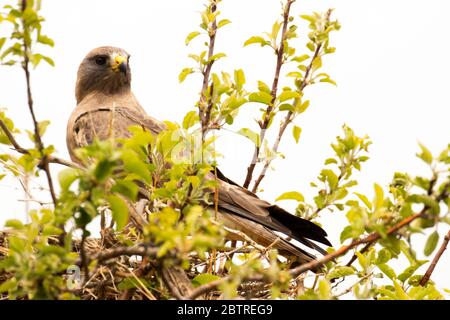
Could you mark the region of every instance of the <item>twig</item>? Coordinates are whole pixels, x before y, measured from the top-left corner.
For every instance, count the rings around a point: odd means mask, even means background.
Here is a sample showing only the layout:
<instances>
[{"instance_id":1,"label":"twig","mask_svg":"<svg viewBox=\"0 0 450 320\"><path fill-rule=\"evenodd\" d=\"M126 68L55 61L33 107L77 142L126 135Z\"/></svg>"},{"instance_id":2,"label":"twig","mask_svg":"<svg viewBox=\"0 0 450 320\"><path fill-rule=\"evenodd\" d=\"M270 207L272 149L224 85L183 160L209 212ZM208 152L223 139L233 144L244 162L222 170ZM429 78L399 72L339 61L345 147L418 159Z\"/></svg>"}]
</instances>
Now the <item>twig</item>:
<instances>
[{"instance_id":1,"label":"twig","mask_svg":"<svg viewBox=\"0 0 450 320\"><path fill-rule=\"evenodd\" d=\"M357 257L356 253L354 254L353 255L351 259L350 259L346 265L348 267L352 265L355 260L356 262ZM372 245L374 243L369 243L367 244L358 252L362 253L366 252Z\"/></svg>"},{"instance_id":2,"label":"twig","mask_svg":"<svg viewBox=\"0 0 450 320\"><path fill-rule=\"evenodd\" d=\"M122 256L131 256L135 255L144 257L155 258L159 249L155 247L138 246L128 247L123 246L105 250L89 257L90 260L97 260L99 263L103 263L109 260Z\"/></svg>"},{"instance_id":3,"label":"twig","mask_svg":"<svg viewBox=\"0 0 450 320\"><path fill-rule=\"evenodd\" d=\"M34 129L34 134L37 146L40 153L42 157L41 162L39 166L46 174L47 180L49 187L51 197L54 204L56 207L57 201L56 194L54 188L49 166L48 156L43 153L45 148L41 136L39 132L39 125L36 119L35 112L34 114L33 99L31 89L31 78L29 70L29 48L25 39L25 34L27 30L24 19L22 17L21 21L24 34L23 39L23 47L24 51L22 67L24 71L26 80L27 92L28 107L32 118ZM22 0L22 11L25 11L27 6L27 0Z\"/></svg>"},{"instance_id":4,"label":"twig","mask_svg":"<svg viewBox=\"0 0 450 320\"><path fill-rule=\"evenodd\" d=\"M204 285L202 285L193 290L185 299L189 300L193 300L202 295L216 288L227 281L232 278L229 276L223 278L212 281Z\"/></svg>"},{"instance_id":5,"label":"twig","mask_svg":"<svg viewBox=\"0 0 450 320\"><path fill-rule=\"evenodd\" d=\"M211 60L211 58L214 54L214 50L217 28L217 23L215 17L214 20L209 31L208 57L208 61L209 61L203 71L202 70L203 80L201 94L199 102L199 117L201 122L202 130L202 142L203 144L208 127L213 106L212 101L213 89L213 85L211 85L210 95L209 102L207 102L206 93L208 89L210 75L214 60ZM217 8L217 4L213 1L211 8L211 13L216 12Z\"/></svg>"},{"instance_id":6,"label":"twig","mask_svg":"<svg viewBox=\"0 0 450 320\"><path fill-rule=\"evenodd\" d=\"M422 278L419 284L424 287L430 278L434 270L442 255L446 249L450 240L450 229L444 238L444 239L443 243L442 243L440 248L433 259L425 274Z\"/></svg>"},{"instance_id":7,"label":"twig","mask_svg":"<svg viewBox=\"0 0 450 320\"><path fill-rule=\"evenodd\" d=\"M343 291L335 295L336 298L340 297L348 293L358 284L362 282L366 279L373 275L373 273L369 273L361 278L355 283Z\"/></svg>"},{"instance_id":8,"label":"twig","mask_svg":"<svg viewBox=\"0 0 450 320\"><path fill-rule=\"evenodd\" d=\"M281 68L284 63L283 59L284 51L284 42L286 37L287 27L289 23L289 15L291 6L296 0L288 0L285 7L283 11L283 15L282 30L281 36L278 48L276 49L277 59L274 77L271 90L271 94L272 98L270 103L267 107L265 113L264 119L259 122L260 130L259 138L260 143L255 145L255 147L251 163L250 164L247 169L247 174L243 186L244 188L248 188L252 180L255 167L258 160L261 148L262 142L264 140L265 134L271 118L271 113L272 113L277 94L278 89L278 85Z\"/></svg>"},{"instance_id":9,"label":"twig","mask_svg":"<svg viewBox=\"0 0 450 320\"><path fill-rule=\"evenodd\" d=\"M14 150L22 154L29 154L29 151L21 146L20 145L15 138L6 125L3 120L0 119L0 127L3 131L13 147L14 147L13 151ZM79 169L83 168L81 166L73 162L60 158L52 156L48 156L48 162L51 163L59 164L65 166L73 168Z\"/></svg>"},{"instance_id":10,"label":"twig","mask_svg":"<svg viewBox=\"0 0 450 320\"><path fill-rule=\"evenodd\" d=\"M306 87L306 86L310 84L309 81L314 60L318 57L322 49L323 45L322 43L319 43L316 48L308 66L307 66L303 80L297 92L302 93ZM294 118L294 111L289 111L282 122L276 139L272 148L273 153L277 153L282 137L285 131ZM252 192L256 192L262 180L263 180L270 165L274 158L270 158L265 161L263 168L260 174L253 185ZM332 10L328 10L326 16L327 21L329 20Z\"/></svg>"}]
</instances>

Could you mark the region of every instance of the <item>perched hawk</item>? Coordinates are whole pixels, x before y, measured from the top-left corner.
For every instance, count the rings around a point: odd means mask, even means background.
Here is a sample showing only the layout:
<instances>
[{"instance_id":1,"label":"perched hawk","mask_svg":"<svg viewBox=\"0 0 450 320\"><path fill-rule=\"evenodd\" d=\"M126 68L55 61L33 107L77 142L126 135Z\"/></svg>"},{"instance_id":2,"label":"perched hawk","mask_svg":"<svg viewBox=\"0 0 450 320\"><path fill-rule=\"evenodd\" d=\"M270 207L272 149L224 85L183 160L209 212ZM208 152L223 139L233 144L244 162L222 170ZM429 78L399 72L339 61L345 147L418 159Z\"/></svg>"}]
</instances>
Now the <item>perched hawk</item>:
<instances>
[{"instance_id":1,"label":"perched hawk","mask_svg":"<svg viewBox=\"0 0 450 320\"><path fill-rule=\"evenodd\" d=\"M131 77L129 62L129 54L122 49L113 47L100 47L91 51L84 59L79 67L76 85L76 95L77 105L70 117L67 127L67 146L73 161L79 162L74 153L75 149L92 143L94 138L105 139L109 137L111 133L110 126L111 112L114 112L114 127L113 134L117 137L128 137L132 134L127 130L131 125L139 124L155 134L165 129L165 124L147 114L133 94L130 87ZM225 225L241 231L258 243L265 246L272 244L279 237L274 231L280 232L319 252L324 253L323 249L310 240L331 246L330 242L326 239L327 234L323 229L311 222L292 215L281 208L258 198L255 194L228 179L218 170L219 185L219 218ZM274 245L283 254L290 256L296 256L299 263L305 263L315 258L312 254L286 240L281 239Z\"/></svg>"}]
</instances>

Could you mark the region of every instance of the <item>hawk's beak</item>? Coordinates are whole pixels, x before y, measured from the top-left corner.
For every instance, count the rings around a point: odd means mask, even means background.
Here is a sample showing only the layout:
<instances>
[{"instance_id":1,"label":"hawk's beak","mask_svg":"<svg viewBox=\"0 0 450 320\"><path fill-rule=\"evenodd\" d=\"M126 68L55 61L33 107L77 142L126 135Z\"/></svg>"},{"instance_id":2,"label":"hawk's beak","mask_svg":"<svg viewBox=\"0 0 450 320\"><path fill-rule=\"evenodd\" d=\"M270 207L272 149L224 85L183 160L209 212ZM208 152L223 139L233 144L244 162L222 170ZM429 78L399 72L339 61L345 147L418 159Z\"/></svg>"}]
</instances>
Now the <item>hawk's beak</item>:
<instances>
[{"instance_id":1,"label":"hawk's beak","mask_svg":"<svg viewBox=\"0 0 450 320\"><path fill-rule=\"evenodd\" d=\"M111 67L114 72L118 72L119 71L125 74L127 71L127 59L124 57L120 55L116 55L112 63Z\"/></svg>"}]
</instances>

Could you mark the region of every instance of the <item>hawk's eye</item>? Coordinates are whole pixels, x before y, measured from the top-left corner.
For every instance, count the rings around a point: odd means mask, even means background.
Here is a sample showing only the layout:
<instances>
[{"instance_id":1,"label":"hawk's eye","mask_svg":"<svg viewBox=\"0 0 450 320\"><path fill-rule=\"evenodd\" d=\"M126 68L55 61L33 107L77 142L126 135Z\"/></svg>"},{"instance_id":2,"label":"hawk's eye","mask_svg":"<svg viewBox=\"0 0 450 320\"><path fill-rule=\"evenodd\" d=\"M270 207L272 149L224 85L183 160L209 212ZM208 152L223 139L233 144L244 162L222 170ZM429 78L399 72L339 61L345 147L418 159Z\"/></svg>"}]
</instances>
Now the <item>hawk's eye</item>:
<instances>
[{"instance_id":1,"label":"hawk's eye","mask_svg":"<svg viewBox=\"0 0 450 320\"><path fill-rule=\"evenodd\" d=\"M106 59L107 61L106 57L96 57L95 59L95 63L98 65L105 65L106 63Z\"/></svg>"}]
</instances>

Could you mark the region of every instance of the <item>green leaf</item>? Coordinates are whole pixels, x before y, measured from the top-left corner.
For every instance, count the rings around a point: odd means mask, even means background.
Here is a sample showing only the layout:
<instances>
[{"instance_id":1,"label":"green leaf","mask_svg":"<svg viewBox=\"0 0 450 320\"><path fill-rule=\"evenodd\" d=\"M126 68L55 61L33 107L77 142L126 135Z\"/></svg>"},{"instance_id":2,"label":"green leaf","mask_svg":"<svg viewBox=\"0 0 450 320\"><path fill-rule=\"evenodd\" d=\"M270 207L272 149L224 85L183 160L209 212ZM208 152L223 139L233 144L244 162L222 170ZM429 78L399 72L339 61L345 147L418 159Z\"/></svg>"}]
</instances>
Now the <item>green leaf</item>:
<instances>
[{"instance_id":1,"label":"green leaf","mask_svg":"<svg viewBox=\"0 0 450 320\"><path fill-rule=\"evenodd\" d=\"M197 287L211 282L217 280L221 278L219 276L207 273L201 273L203 274L199 274L192 279L192 283L194 287Z\"/></svg>"},{"instance_id":2,"label":"green leaf","mask_svg":"<svg viewBox=\"0 0 450 320\"><path fill-rule=\"evenodd\" d=\"M372 208L372 204L366 196L362 194L355 192L353 193L365 204L367 208L371 210Z\"/></svg>"},{"instance_id":3,"label":"green leaf","mask_svg":"<svg viewBox=\"0 0 450 320\"><path fill-rule=\"evenodd\" d=\"M0 37L0 51L1 49L5 43L6 41L6 37L2 37L1 39Z\"/></svg>"},{"instance_id":4,"label":"green leaf","mask_svg":"<svg viewBox=\"0 0 450 320\"><path fill-rule=\"evenodd\" d=\"M275 41L276 40L282 24L279 22L275 22L272 27L271 38L272 39Z\"/></svg>"},{"instance_id":5,"label":"green leaf","mask_svg":"<svg viewBox=\"0 0 450 320\"><path fill-rule=\"evenodd\" d=\"M313 71L317 70L322 67L322 60L320 56L319 56L315 58L312 63L312 69Z\"/></svg>"},{"instance_id":6,"label":"green leaf","mask_svg":"<svg viewBox=\"0 0 450 320\"><path fill-rule=\"evenodd\" d=\"M50 121L48 120L42 120L44 121L40 121L38 124L39 133L41 137L44 135L47 129L49 124L50 124Z\"/></svg>"},{"instance_id":7,"label":"green leaf","mask_svg":"<svg viewBox=\"0 0 450 320\"><path fill-rule=\"evenodd\" d=\"M323 176L325 178L329 185L331 190L333 190L337 188L338 184L338 177L332 170L328 169L323 169L321 172L321 176Z\"/></svg>"},{"instance_id":8,"label":"green leaf","mask_svg":"<svg viewBox=\"0 0 450 320\"><path fill-rule=\"evenodd\" d=\"M256 133L250 129L246 128L241 128L237 133L244 136L253 142L256 146L260 146L260 139L259 134Z\"/></svg>"},{"instance_id":9,"label":"green leaf","mask_svg":"<svg viewBox=\"0 0 450 320\"><path fill-rule=\"evenodd\" d=\"M328 77L320 79L320 82L329 83L335 86L337 86L337 85L336 81L335 81Z\"/></svg>"},{"instance_id":10,"label":"green leaf","mask_svg":"<svg viewBox=\"0 0 450 320\"><path fill-rule=\"evenodd\" d=\"M134 182L126 180L120 180L115 183L111 189L112 192L116 192L121 194L129 199L136 202L136 198L138 193L139 188L138 187Z\"/></svg>"},{"instance_id":11,"label":"green leaf","mask_svg":"<svg viewBox=\"0 0 450 320\"><path fill-rule=\"evenodd\" d=\"M378 264L377 267L387 276L392 280L394 280L396 277L395 271L389 266L387 264L381 263L383 264Z\"/></svg>"},{"instance_id":12,"label":"green leaf","mask_svg":"<svg viewBox=\"0 0 450 320\"><path fill-rule=\"evenodd\" d=\"M417 154L417 156L425 162L425 163L430 164L432 163L433 159L432 153L422 144L420 142L419 145L421 149L422 152Z\"/></svg>"},{"instance_id":13,"label":"green leaf","mask_svg":"<svg viewBox=\"0 0 450 320\"><path fill-rule=\"evenodd\" d=\"M307 45L306 45L309 50L313 52L315 51L315 47L314 43L310 42L308 42Z\"/></svg>"},{"instance_id":14,"label":"green leaf","mask_svg":"<svg viewBox=\"0 0 450 320\"><path fill-rule=\"evenodd\" d=\"M297 56L291 59L292 61L300 63L310 58L310 56L306 54L299 56Z\"/></svg>"},{"instance_id":15,"label":"green leaf","mask_svg":"<svg viewBox=\"0 0 450 320\"><path fill-rule=\"evenodd\" d=\"M222 19L224 20L219 21L217 25L217 27L218 29L226 25L231 23L231 21L227 19Z\"/></svg>"},{"instance_id":16,"label":"green leaf","mask_svg":"<svg viewBox=\"0 0 450 320\"><path fill-rule=\"evenodd\" d=\"M379 264L384 264L390 260L392 256L388 248L382 248L378 253L377 259L375 263L378 265Z\"/></svg>"},{"instance_id":17,"label":"green leaf","mask_svg":"<svg viewBox=\"0 0 450 320\"><path fill-rule=\"evenodd\" d=\"M351 267L347 266L337 266L331 270L327 275L326 278L329 280L340 278L351 275L355 274L355 270Z\"/></svg>"},{"instance_id":18,"label":"green leaf","mask_svg":"<svg viewBox=\"0 0 450 320\"><path fill-rule=\"evenodd\" d=\"M263 38L264 37L257 36L253 36L244 42L244 47L251 44L260 44L262 46L269 44L270 43Z\"/></svg>"},{"instance_id":19,"label":"green leaf","mask_svg":"<svg viewBox=\"0 0 450 320\"><path fill-rule=\"evenodd\" d=\"M268 105L270 105L272 101L272 96L268 93L261 91L257 92L255 92L250 94L249 97L249 101L253 102L257 102L262 103Z\"/></svg>"},{"instance_id":20,"label":"green leaf","mask_svg":"<svg viewBox=\"0 0 450 320\"><path fill-rule=\"evenodd\" d=\"M395 281L393 281L397 298L399 298L401 300L410 300L409 296L408 296L404 290L397 281L393 280Z\"/></svg>"},{"instance_id":21,"label":"green leaf","mask_svg":"<svg viewBox=\"0 0 450 320\"><path fill-rule=\"evenodd\" d=\"M307 15L300 15L300 19L301 18L311 23L315 23L317 19L315 16Z\"/></svg>"},{"instance_id":22,"label":"green leaf","mask_svg":"<svg viewBox=\"0 0 450 320\"><path fill-rule=\"evenodd\" d=\"M55 62L51 58L46 56L42 56L42 59L47 62L50 66L54 67L55 66Z\"/></svg>"},{"instance_id":23,"label":"green leaf","mask_svg":"<svg viewBox=\"0 0 450 320\"><path fill-rule=\"evenodd\" d=\"M439 239L439 234L436 230L429 235L424 248L424 252L425 256L428 256L432 254L436 247L438 243Z\"/></svg>"},{"instance_id":24,"label":"green leaf","mask_svg":"<svg viewBox=\"0 0 450 320\"><path fill-rule=\"evenodd\" d=\"M107 198L110 205L110 208L112 212L112 217L116 223L117 229L118 230L120 230L124 228L128 222L128 215L129 217L128 207L124 200L122 200L119 196L113 195L109 195Z\"/></svg>"},{"instance_id":25,"label":"green leaf","mask_svg":"<svg viewBox=\"0 0 450 320\"><path fill-rule=\"evenodd\" d=\"M185 80L188 75L194 73L194 72L193 68L184 68L180 73L178 78L180 83L181 83Z\"/></svg>"},{"instance_id":26,"label":"green leaf","mask_svg":"<svg viewBox=\"0 0 450 320\"><path fill-rule=\"evenodd\" d=\"M185 40L185 44L187 45L196 37L201 34L199 31L194 31L190 33L189 33L186 38Z\"/></svg>"},{"instance_id":27,"label":"green leaf","mask_svg":"<svg viewBox=\"0 0 450 320\"><path fill-rule=\"evenodd\" d=\"M150 184L152 179L151 176L150 172L150 168L137 156L137 154L130 150L124 150L121 157L123 161L125 170L129 172L137 174L140 177L146 182Z\"/></svg>"},{"instance_id":28,"label":"green leaf","mask_svg":"<svg viewBox=\"0 0 450 320\"><path fill-rule=\"evenodd\" d=\"M340 242L343 243L346 239L350 239L353 238L353 230L352 226L349 225L344 228L340 235Z\"/></svg>"},{"instance_id":29,"label":"green leaf","mask_svg":"<svg viewBox=\"0 0 450 320\"><path fill-rule=\"evenodd\" d=\"M96 166L94 171L94 175L97 180L101 182L108 178L111 175L114 164L114 163L108 160L104 159L103 158Z\"/></svg>"},{"instance_id":30,"label":"green leaf","mask_svg":"<svg viewBox=\"0 0 450 320\"><path fill-rule=\"evenodd\" d=\"M280 110L278 111L290 111L294 112L295 110L294 106L290 104L286 103L281 105L280 105L278 109Z\"/></svg>"},{"instance_id":31,"label":"green leaf","mask_svg":"<svg viewBox=\"0 0 450 320\"><path fill-rule=\"evenodd\" d=\"M326 159L324 164L327 165L332 164L336 164L338 163L336 159L332 158L327 158L329 159Z\"/></svg>"},{"instance_id":32,"label":"green leaf","mask_svg":"<svg viewBox=\"0 0 450 320\"><path fill-rule=\"evenodd\" d=\"M364 254L358 251L355 252L355 253L357 257L359 263L364 270L366 270L367 269L369 264L366 257L365 258Z\"/></svg>"},{"instance_id":33,"label":"green leaf","mask_svg":"<svg viewBox=\"0 0 450 320\"><path fill-rule=\"evenodd\" d=\"M319 298L323 300L328 299L330 299L331 295L331 286L328 280L324 279L322 279L321 281L320 279L318 286Z\"/></svg>"},{"instance_id":34,"label":"green leaf","mask_svg":"<svg viewBox=\"0 0 450 320\"><path fill-rule=\"evenodd\" d=\"M398 275L398 280L404 282L409 279L420 266L421 265L413 265L408 267L407 267L402 273Z\"/></svg>"},{"instance_id":35,"label":"green leaf","mask_svg":"<svg viewBox=\"0 0 450 320\"><path fill-rule=\"evenodd\" d=\"M226 54L224 53L219 53L212 55L208 60L208 62L212 62L220 59L221 58L226 57Z\"/></svg>"},{"instance_id":36,"label":"green leaf","mask_svg":"<svg viewBox=\"0 0 450 320\"><path fill-rule=\"evenodd\" d=\"M259 81L257 82L258 86L258 90L269 94L271 93L271 90L267 84L262 81Z\"/></svg>"},{"instance_id":37,"label":"green leaf","mask_svg":"<svg viewBox=\"0 0 450 320\"><path fill-rule=\"evenodd\" d=\"M243 86L246 82L244 71L241 69L239 69L234 71L234 80L236 85L236 89L239 90L241 90Z\"/></svg>"},{"instance_id":38,"label":"green leaf","mask_svg":"<svg viewBox=\"0 0 450 320\"><path fill-rule=\"evenodd\" d=\"M383 205L384 199L384 192L381 186L376 183L374 185L375 196L373 201L375 210L376 210L380 209Z\"/></svg>"},{"instance_id":39,"label":"green leaf","mask_svg":"<svg viewBox=\"0 0 450 320\"><path fill-rule=\"evenodd\" d=\"M304 202L304 196L300 193L296 191L289 191L291 192L286 192L281 195L278 197L277 197L275 201L286 200L295 200L299 202Z\"/></svg>"},{"instance_id":40,"label":"green leaf","mask_svg":"<svg viewBox=\"0 0 450 320\"><path fill-rule=\"evenodd\" d=\"M407 197L407 201L409 202L418 203L422 203L430 209L431 213L435 214L439 214L440 212L440 208L439 204L436 200L431 197L427 195L414 194Z\"/></svg>"},{"instance_id":41,"label":"green leaf","mask_svg":"<svg viewBox=\"0 0 450 320\"><path fill-rule=\"evenodd\" d=\"M18 283L16 279L14 277L7 280L0 284L0 293L6 292L10 290L12 290L16 288Z\"/></svg>"},{"instance_id":42,"label":"green leaf","mask_svg":"<svg viewBox=\"0 0 450 320\"><path fill-rule=\"evenodd\" d=\"M278 96L278 100L281 102L283 102L290 99L296 98L300 98L300 94L299 93L295 91L285 90Z\"/></svg>"},{"instance_id":43,"label":"green leaf","mask_svg":"<svg viewBox=\"0 0 450 320\"><path fill-rule=\"evenodd\" d=\"M304 112L309 107L310 103L310 102L311 101L307 100L302 103L301 103L299 99L299 103L296 107L296 112L300 113L299 114Z\"/></svg>"},{"instance_id":44,"label":"green leaf","mask_svg":"<svg viewBox=\"0 0 450 320\"><path fill-rule=\"evenodd\" d=\"M183 128L187 130L199 122L199 117L197 112L195 111L189 111L185 116L182 123Z\"/></svg>"},{"instance_id":45,"label":"green leaf","mask_svg":"<svg viewBox=\"0 0 450 320\"><path fill-rule=\"evenodd\" d=\"M58 174L58 179L62 190L64 191L68 190L73 182L77 179L79 175L78 170L77 170L73 168L68 168L61 170Z\"/></svg>"},{"instance_id":46,"label":"green leaf","mask_svg":"<svg viewBox=\"0 0 450 320\"><path fill-rule=\"evenodd\" d=\"M12 228L18 230L22 230L24 227L24 225L20 220L16 219L10 219L5 222L5 227L10 228Z\"/></svg>"},{"instance_id":47,"label":"green leaf","mask_svg":"<svg viewBox=\"0 0 450 320\"><path fill-rule=\"evenodd\" d=\"M293 136L297 144L299 141L300 135L302 131L303 130L299 127L295 125L293 127Z\"/></svg>"},{"instance_id":48,"label":"green leaf","mask_svg":"<svg viewBox=\"0 0 450 320\"><path fill-rule=\"evenodd\" d=\"M37 42L53 47L54 47L54 41L52 39L45 35L42 35L40 34L37 39Z\"/></svg>"}]
</instances>

